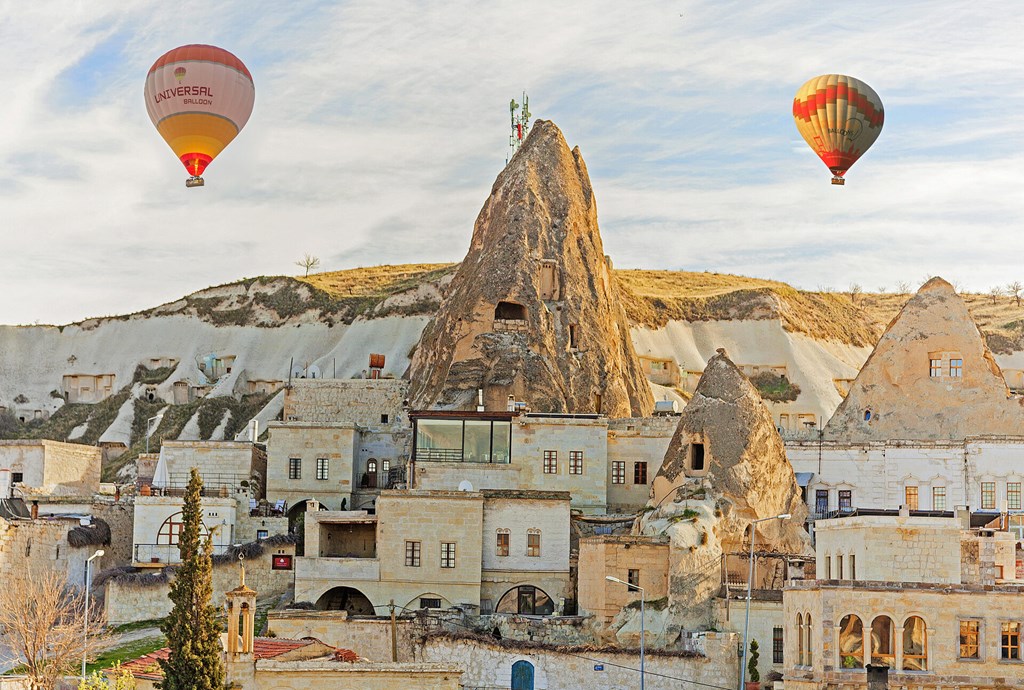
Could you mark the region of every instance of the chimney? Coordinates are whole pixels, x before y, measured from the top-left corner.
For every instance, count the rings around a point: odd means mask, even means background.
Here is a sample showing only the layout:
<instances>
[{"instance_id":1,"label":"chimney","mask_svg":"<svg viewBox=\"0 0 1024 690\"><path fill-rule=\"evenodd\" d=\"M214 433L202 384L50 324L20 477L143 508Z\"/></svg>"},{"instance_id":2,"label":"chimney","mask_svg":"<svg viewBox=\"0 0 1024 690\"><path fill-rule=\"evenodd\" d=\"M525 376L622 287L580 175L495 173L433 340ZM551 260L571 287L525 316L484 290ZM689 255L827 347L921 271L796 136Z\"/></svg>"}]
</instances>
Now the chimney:
<instances>
[{"instance_id":1,"label":"chimney","mask_svg":"<svg viewBox=\"0 0 1024 690\"><path fill-rule=\"evenodd\" d=\"M477 412L485 412L484 397L484 392L481 387L478 391L478 397Z\"/></svg>"},{"instance_id":2,"label":"chimney","mask_svg":"<svg viewBox=\"0 0 1024 690\"><path fill-rule=\"evenodd\" d=\"M509 394L507 401L507 411L512 412L516 412L516 403L514 395Z\"/></svg>"}]
</instances>

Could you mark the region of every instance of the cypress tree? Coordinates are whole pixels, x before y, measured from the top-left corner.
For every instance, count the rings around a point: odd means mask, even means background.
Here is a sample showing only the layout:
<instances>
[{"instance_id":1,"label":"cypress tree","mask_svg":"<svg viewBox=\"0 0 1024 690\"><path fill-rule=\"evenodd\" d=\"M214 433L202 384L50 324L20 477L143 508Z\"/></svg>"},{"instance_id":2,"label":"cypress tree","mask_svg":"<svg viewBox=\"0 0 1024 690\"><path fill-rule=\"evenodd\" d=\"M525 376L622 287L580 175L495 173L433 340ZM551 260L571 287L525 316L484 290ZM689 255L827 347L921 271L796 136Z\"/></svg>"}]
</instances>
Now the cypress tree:
<instances>
[{"instance_id":1,"label":"cypress tree","mask_svg":"<svg viewBox=\"0 0 1024 690\"><path fill-rule=\"evenodd\" d=\"M173 604L172 611L160 627L167 637L170 653L168 659L158 661L165 677L159 686L164 690L221 690L225 684L225 673L221 659L220 626L216 618L218 609L212 605L212 538L201 539L202 517L201 493L203 484L197 469L192 468L182 511L182 527L179 537L180 564L170 587L169 597Z\"/></svg>"}]
</instances>

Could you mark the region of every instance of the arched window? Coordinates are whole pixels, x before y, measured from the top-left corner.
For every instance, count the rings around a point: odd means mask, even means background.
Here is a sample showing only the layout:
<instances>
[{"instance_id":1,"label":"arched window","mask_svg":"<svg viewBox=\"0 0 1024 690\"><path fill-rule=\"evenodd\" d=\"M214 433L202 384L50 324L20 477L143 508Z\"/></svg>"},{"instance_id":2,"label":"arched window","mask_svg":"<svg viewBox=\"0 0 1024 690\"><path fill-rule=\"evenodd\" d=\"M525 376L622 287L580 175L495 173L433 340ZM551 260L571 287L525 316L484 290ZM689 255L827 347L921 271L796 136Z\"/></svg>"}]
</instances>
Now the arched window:
<instances>
[{"instance_id":1,"label":"arched window","mask_svg":"<svg viewBox=\"0 0 1024 690\"><path fill-rule=\"evenodd\" d=\"M871 663L875 665L884 665L894 669L895 663L895 629L892 619L883 615L875 618L871 626Z\"/></svg>"},{"instance_id":2,"label":"arched window","mask_svg":"<svg viewBox=\"0 0 1024 690\"><path fill-rule=\"evenodd\" d=\"M806 651L806 666L813 666L813 649L812 642L813 644L812 628L811 615L808 613L805 618L805 625L806 641L805 645Z\"/></svg>"},{"instance_id":3,"label":"arched window","mask_svg":"<svg viewBox=\"0 0 1024 690\"><path fill-rule=\"evenodd\" d=\"M511 589L500 599L496 608L496 613L504 613L530 615L554 615L554 603L548 595L541 589L530 585L521 585Z\"/></svg>"},{"instance_id":4,"label":"arched window","mask_svg":"<svg viewBox=\"0 0 1024 690\"><path fill-rule=\"evenodd\" d=\"M804 633L803 622L803 615L798 612L796 625L797 627L798 653L797 657L798 659L798 665L805 665Z\"/></svg>"},{"instance_id":5,"label":"arched window","mask_svg":"<svg viewBox=\"0 0 1024 690\"><path fill-rule=\"evenodd\" d=\"M927 671L927 635L925 623L921 617L913 616L905 621L903 629L903 670L918 671Z\"/></svg>"},{"instance_id":6,"label":"arched window","mask_svg":"<svg viewBox=\"0 0 1024 690\"><path fill-rule=\"evenodd\" d=\"M156 544L164 544L175 545L179 543L179 536L183 527L182 516L182 512L178 512L165 519L158 531ZM208 530L204 524L200 521L200 536L204 537L208 535Z\"/></svg>"},{"instance_id":7,"label":"arched window","mask_svg":"<svg viewBox=\"0 0 1024 690\"><path fill-rule=\"evenodd\" d=\"M846 669L859 669L864 667L863 630L863 625L861 620L858 616L850 614L843 617L840 624L839 643L840 667Z\"/></svg>"}]
</instances>

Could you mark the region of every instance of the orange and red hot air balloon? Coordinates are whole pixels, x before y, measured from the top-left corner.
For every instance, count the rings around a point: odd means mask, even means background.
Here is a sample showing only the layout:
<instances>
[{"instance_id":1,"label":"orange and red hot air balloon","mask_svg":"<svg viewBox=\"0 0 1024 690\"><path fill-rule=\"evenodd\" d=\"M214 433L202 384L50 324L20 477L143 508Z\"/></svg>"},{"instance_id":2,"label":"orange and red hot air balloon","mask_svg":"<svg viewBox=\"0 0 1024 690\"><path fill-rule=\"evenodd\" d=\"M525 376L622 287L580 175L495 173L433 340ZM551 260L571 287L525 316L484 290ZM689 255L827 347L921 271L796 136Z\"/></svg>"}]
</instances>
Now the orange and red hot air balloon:
<instances>
[{"instance_id":1,"label":"orange and red hot air balloon","mask_svg":"<svg viewBox=\"0 0 1024 690\"><path fill-rule=\"evenodd\" d=\"M875 91L862 81L845 75L827 74L810 79L798 91L793 103L793 114L798 131L833 174L832 184L843 185L845 173L878 138L884 122L884 110L880 99Z\"/></svg>"},{"instance_id":2,"label":"orange and red hot air balloon","mask_svg":"<svg viewBox=\"0 0 1024 690\"><path fill-rule=\"evenodd\" d=\"M185 45L167 52L152 65L146 78L145 93L147 111L158 131L191 174L186 187L204 186L202 173L212 160L233 140L249 119L254 104L255 92L252 77L245 65L233 54L218 47L206 45Z\"/></svg>"}]
</instances>

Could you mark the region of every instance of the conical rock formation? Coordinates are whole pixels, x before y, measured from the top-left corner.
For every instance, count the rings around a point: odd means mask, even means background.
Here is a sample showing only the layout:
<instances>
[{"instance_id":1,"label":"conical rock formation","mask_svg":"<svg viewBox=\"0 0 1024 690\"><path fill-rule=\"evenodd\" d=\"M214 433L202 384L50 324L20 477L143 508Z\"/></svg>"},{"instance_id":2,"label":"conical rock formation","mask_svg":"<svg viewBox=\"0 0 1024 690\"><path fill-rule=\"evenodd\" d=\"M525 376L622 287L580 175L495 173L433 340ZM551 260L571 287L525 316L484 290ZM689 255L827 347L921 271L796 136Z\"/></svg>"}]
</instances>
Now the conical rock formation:
<instances>
[{"instance_id":1,"label":"conical rock formation","mask_svg":"<svg viewBox=\"0 0 1024 690\"><path fill-rule=\"evenodd\" d=\"M981 434L1019 434L1024 422L1024 408L1020 399L1011 396L1002 373L964 302L947 281L936 277L925 283L889 325L852 385L850 391L823 430L825 438L848 442L896 440L923 440L958 439Z\"/></svg>"},{"instance_id":2,"label":"conical rock formation","mask_svg":"<svg viewBox=\"0 0 1024 690\"><path fill-rule=\"evenodd\" d=\"M767 520L757 525L757 550L789 554L810 553L809 537L802 527L808 513L771 415L757 391L721 348L707 364L693 397L684 410L652 489L652 499L637 525L639 533L650 535L666 534L671 538L670 559L669 604L674 623L684 630L716 625L714 600L722 582L722 554L745 553L749 546L749 531L752 521L789 513L789 520ZM758 588L781 582L780 561L771 559L759 560L753 587ZM729 557L726 568L736 569L729 579L745 583L747 562L743 557Z\"/></svg>"},{"instance_id":3,"label":"conical rock formation","mask_svg":"<svg viewBox=\"0 0 1024 690\"><path fill-rule=\"evenodd\" d=\"M653 410L653 398L630 340L629 327L599 234L596 204L587 170L578 148L570 151L560 130L550 121L537 121L523 146L498 177L476 221L470 249L454 277L440 309L421 337L410 369L412 405L419 408L471 409L476 403L476 389L483 389L487 409L504 409L509 395L526 402L535 412L600 412L615 417L648 415Z\"/></svg>"}]
</instances>

